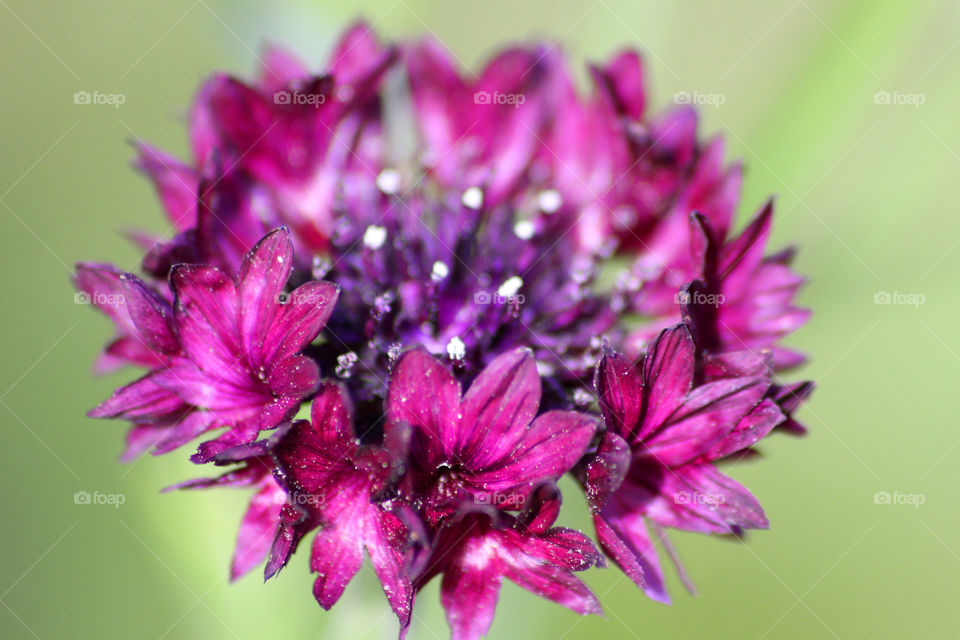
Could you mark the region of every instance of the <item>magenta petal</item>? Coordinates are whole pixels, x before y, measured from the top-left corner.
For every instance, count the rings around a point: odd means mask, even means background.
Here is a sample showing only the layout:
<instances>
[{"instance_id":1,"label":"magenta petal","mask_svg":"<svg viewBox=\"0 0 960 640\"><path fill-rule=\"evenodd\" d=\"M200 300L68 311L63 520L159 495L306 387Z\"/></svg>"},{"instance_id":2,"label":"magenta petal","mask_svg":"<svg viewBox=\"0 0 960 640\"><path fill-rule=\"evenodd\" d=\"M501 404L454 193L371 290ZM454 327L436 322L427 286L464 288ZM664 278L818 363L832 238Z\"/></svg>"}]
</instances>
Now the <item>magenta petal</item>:
<instances>
[{"instance_id":1,"label":"magenta petal","mask_svg":"<svg viewBox=\"0 0 960 640\"><path fill-rule=\"evenodd\" d=\"M264 579L268 580L279 572L286 564L291 554L295 551L305 534L317 526L316 519L308 517L306 513L287 503L281 508L279 525L264 570Z\"/></svg>"},{"instance_id":2,"label":"magenta petal","mask_svg":"<svg viewBox=\"0 0 960 640\"><path fill-rule=\"evenodd\" d=\"M180 350L179 341L173 330L173 314L170 305L154 291L139 279L129 274L119 276L123 284L126 304L131 320L137 331L137 337L152 350L158 354L170 355L177 354Z\"/></svg>"},{"instance_id":3,"label":"magenta petal","mask_svg":"<svg viewBox=\"0 0 960 640\"><path fill-rule=\"evenodd\" d=\"M395 366L391 375L389 396L387 402L387 416L390 424L408 423L415 428L414 438L422 442L426 455L432 459L441 459L444 454L455 451L457 415L460 405L460 387L448 370L424 350L417 348L404 354Z\"/></svg>"},{"instance_id":4,"label":"magenta petal","mask_svg":"<svg viewBox=\"0 0 960 640\"><path fill-rule=\"evenodd\" d=\"M407 543L407 529L401 520L394 515L377 507L371 507L372 515L366 523L365 540L365 547L370 557L375 572L380 580L385 594L391 607L400 620L402 627L409 623L412 607L413 589L407 570L406 558L399 552Z\"/></svg>"},{"instance_id":5,"label":"magenta petal","mask_svg":"<svg viewBox=\"0 0 960 640\"><path fill-rule=\"evenodd\" d=\"M266 428L272 426L255 422L251 424L244 419L232 420L218 420L216 426L222 426L221 422L225 423L229 422L235 425L215 439L201 443L198 447L197 452L189 459L196 464L203 464L212 460L226 451L243 445L253 443L257 437L261 428Z\"/></svg>"},{"instance_id":6,"label":"magenta petal","mask_svg":"<svg viewBox=\"0 0 960 640\"><path fill-rule=\"evenodd\" d=\"M319 367L313 359L300 355L294 355L277 362L269 369L268 376L270 389L275 395L302 398L314 392L317 388L320 376Z\"/></svg>"},{"instance_id":7,"label":"magenta petal","mask_svg":"<svg viewBox=\"0 0 960 640\"><path fill-rule=\"evenodd\" d=\"M285 358L301 350L317 337L331 315L339 295L339 287L328 282L318 281L311 281L300 286L284 298L284 302L278 311L274 322L260 338L260 346L262 361L268 361Z\"/></svg>"},{"instance_id":8,"label":"magenta petal","mask_svg":"<svg viewBox=\"0 0 960 640\"><path fill-rule=\"evenodd\" d=\"M770 399L764 399L737 423L736 427L725 437L710 448L705 454L708 459L714 460L729 456L748 448L768 435L772 429L785 420L785 416L775 402Z\"/></svg>"},{"instance_id":9,"label":"magenta petal","mask_svg":"<svg viewBox=\"0 0 960 640\"><path fill-rule=\"evenodd\" d=\"M695 363L695 349L692 338L685 325L681 324L669 329L664 330L652 344L644 360L643 375L645 385L645 410L641 429L635 436L637 440L641 440L662 424L683 402L692 385Z\"/></svg>"},{"instance_id":10,"label":"magenta petal","mask_svg":"<svg viewBox=\"0 0 960 640\"><path fill-rule=\"evenodd\" d=\"M645 442L646 448L642 455L654 458L661 464L670 467L682 465L705 453L711 446L720 441L736 428L737 424L759 403L769 386L769 382L763 378L734 378L708 383L693 390L681 407L671 419L670 423L651 435Z\"/></svg>"},{"instance_id":11,"label":"magenta petal","mask_svg":"<svg viewBox=\"0 0 960 640\"><path fill-rule=\"evenodd\" d=\"M711 465L699 465L680 468L665 474L659 493L647 506L647 517L663 526L704 533L727 534L735 533L737 528L750 529L767 529L769 524L759 503L747 489L732 479L718 471Z\"/></svg>"},{"instance_id":12,"label":"magenta petal","mask_svg":"<svg viewBox=\"0 0 960 640\"><path fill-rule=\"evenodd\" d=\"M185 231L196 224L197 217L199 180L195 171L172 156L143 143L137 143L138 158L135 165L149 176L173 226L178 231Z\"/></svg>"},{"instance_id":13,"label":"magenta petal","mask_svg":"<svg viewBox=\"0 0 960 640\"><path fill-rule=\"evenodd\" d=\"M214 427L214 417L212 413L207 411L191 411L181 419L173 423L168 427L157 441L153 454L160 455L174 450Z\"/></svg>"},{"instance_id":14,"label":"magenta petal","mask_svg":"<svg viewBox=\"0 0 960 640\"><path fill-rule=\"evenodd\" d=\"M126 463L132 462L154 446L167 427L161 425L147 424L134 424L128 432L126 438L124 450L120 457L120 461Z\"/></svg>"},{"instance_id":15,"label":"magenta petal","mask_svg":"<svg viewBox=\"0 0 960 640\"><path fill-rule=\"evenodd\" d=\"M608 91L618 110L624 113L632 120L638 120L643 116L646 100L644 74L642 63L636 51L626 50L615 56L599 73L604 82L604 88Z\"/></svg>"},{"instance_id":16,"label":"magenta petal","mask_svg":"<svg viewBox=\"0 0 960 640\"><path fill-rule=\"evenodd\" d=\"M548 599L581 615L602 614L602 607L597 599L580 579L570 574L568 570L546 563L538 565L518 567L510 563L505 563L504 576L523 588L541 597Z\"/></svg>"},{"instance_id":17,"label":"magenta petal","mask_svg":"<svg viewBox=\"0 0 960 640\"><path fill-rule=\"evenodd\" d=\"M742 232L724 248L724 258L719 267L719 271L723 275L725 291L743 292L749 290L749 280L762 261L771 226L773 213L773 201L769 200Z\"/></svg>"},{"instance_id":18,"label":"magenta petal","mask_svg":"<svg viewBox=\"0 0 960 640\"><path fill-rule=\"evenodd\" d=\"M477 377L464 396L461 409L462 413L453 454L476 469L494 465L510 456L511 451L519 444L538 409L541 395L541 385L532 353L522 348L496 357Z\"/></svg>"},{"instance_id":19,"label":"magenta petal","mask_svg":"<svg viewBox=\"0 0 960 640\"><path fill-rule=\"evenodd\" d=\"M139 420L161 418L184 410L188 407L180 398L156 382L156 378L162 371L157 374L149 374L130 384L116 390L107 400L88 412L88 416L94 418L119 418L131 420Z\"/></svg>"},{"instance_id":20,"label":"magenta petal","mask_svg":"<svg viewBox=\"0 0 960 640\"><path fill-rule=\"evenodd\" d=\"M532 483L539 481L555 481L574 466L583 455L596 431L597 425L593 418L576 412L555 410L540 415L524 431L520 440L494 466L475 473L473 481L489 492L500 493L524 485L520 490L523 495L529 493Z\"/></svg>"},{"instance_id":21,"label":"magenta petal","mask_svg":"<svg viewBox=\"0 0 960 640\"><path fill-rule=\"evenodd\" d=\"M243 353L238 339L237 312L237 299L233 281L224 272L211 267L199 265L178 265L171 270L170 281L175 294L174 315L182 347L201 370L214 378L236 383L242 386L245 381L240 365Z\"/></svg>"},{"instance_id":22,"label":"magenta petal","mask_svg":"<svg viewBox=\"0 0 960 640\"><path fill-rule=\"evenodd\" d=\"M609 496L617 490L622 483L629 469L631 461L631 451L627 442L613 431L607 431L603 435L595 453L583 467L581 473L581 480L585 488L586 496L591 507L596 510L602 508Z\"/></svg>"},{"instance_id":23,"label":"magenta petal","mask_svg":"<svg viewBox=\"0 0 960 640\"><path fill-rule=\"evenodd\" d=\"M595 515L594 520L600 545L606 554L652 599L667 604L671 603L667 593L657 552L650 539L642 514L623 510L619 507L610 507L606 509L604 513Z\"/></svg>"},{"instance_id":24,"label":"magenta petal","mask_svg":"<svg viewBox=\"0 0 960 640\"><path fill-rule=\"evenodd\" d=\"M372 26L362 20L354 23L341 34L329 57L329 71L340 84L352 84L357 81L365 74L369 72L383 54L384 49L378 42Z\"/></svg>"},{"instance_id":25,"label":"magenta petal","mask_svg":"<svg viewBox=\"0 0 960 640\"><path fill-rule=\"evenodd\" d=\"M353 408L348 395L342 387L335 383L324 383L313 401L311 409L311 421L296 421L288 434L277 446L274 453L284 471L287 483L295 490L323 498L329 485L334 486L339 477L348 477L352 470L351 460L356 455L357 445L352 426L352 416Z\"/></svg>"},{"instance_id":26,"label":"magenta petal","mask_svg":"<svg viewBox=\"0 0 960 640\"><path fill-rule=\"evenodd\" d=\"M251 359L256 366L262 364L257 357L265 336L281 306L281 296L293 267L293 248L288 231L283 227L266 235L243 259L237 279L237 295L239 306L239 330L244 351L253 355Z\"/></svg>"},{"instance_id":27,"label":"magenta petal","mask_svg":"<svg viewBox=\"0 0 960 640\"><path fill-rule=\"evenodd\" d=\"M337 516L325 523L315 537L312 548L310 565L312 571L318 573L313 589L314 596L323 608L329 609L337 602L349 582L361 567L363 558L363 531L367 525L368 510L377 507L370 505L369 496L364 494L365 487L341 486L336 493L325 494L329 500L324 506Z\"/></svg>"},{"instance_id":28,"label":"magenta petal","mask_svg":"<svg viewBox=\"0 0 960 640\"><path fill-rule=\"evenodd\" d=\"M309 72L303 63L291 52L281 47L271 44L264 48L262 55L263 64L260 71L260 85L268 94L284 88L292 82L308 76Z\"/></svg>"},{"instance_id":29,"label":"magenta petal","mask_svg":"<svg viewBox=\"0 0 960 640\"><path fill-rule=\"evenodd\" d=\"M411 96L415 104L420 129L426 148L430 153L430 168L445 182L453 181L459 168L455 154L446 152L455 148L455 144L462 134L461 116L454 105L457 98L466 99L467 88L457 72L453 60L440 43L429 38L409 48L406 56L409 72Z\"/></svg>"},{"instance_id":30,"label":"magenta petal","mask_svg":"<svg viewBox=\"0 0 960 640\"><path fill-rule=\"evenodd\" d=\"M477 640L488 632L493 620L501 584L501 577L498 560L487 552L482 551L483 537L470 541L476 549L477 565L465 566L455 564L445 570L441 585L441 601L446 613L446 618L451 629L451 640Z\"/></svg>"},{"instance_id":31,"label":"magenta petal","mask_svg":"<svg viewBox=\"0 0 960 640\"><path fill-rule=\"evenodd\" d=\"M641 377L628 359L621 354L604 355L598 365L596 375L595 384L600 405L606 428L617 435L626 438L630 437L637 425L642 412L643 394Z\"/></svg>"},{"instance_id":32,"label":"magenta petal","mask_svg":"<svg viewBox=\"0 0 960 640\"><path fill-rule=\"evenodd\" d=\"M604 566L603 558L594 545L590 538L578 531L560 527L556 527L535 538L531 538L525 542L525 546L535 555L544 559L550 564L571 571L582 571L595 566Z\"/></svg>"},{"instance_id":33,"label":"magenta petal","mask_svg":"<svg viewBox=\"0 0 960 640\"><path fill-rule=\"evenodd\" d=\"M216 410L229 410L255 405L265 401L266 397L250 387L237 387L225 381L211 377L191 362L184 360L175 365L159 371L152 376L154 383L170 391L188 403L200 408Z\"/></svg>"},{"instance_id":34,"label":"magenta petal","mask_svg":"<svg viewBox=\"0 0 960 640\"><path fill-rule=\"evenodd\" d=\"M275 535L281 509L287 496L271 477L267 476L264 480L261 487L251 500L247 511L243 518L238 535L236 548L231 565L231 581L236 580L249 572L267 557Z\"/></svg>"}]
</instances>

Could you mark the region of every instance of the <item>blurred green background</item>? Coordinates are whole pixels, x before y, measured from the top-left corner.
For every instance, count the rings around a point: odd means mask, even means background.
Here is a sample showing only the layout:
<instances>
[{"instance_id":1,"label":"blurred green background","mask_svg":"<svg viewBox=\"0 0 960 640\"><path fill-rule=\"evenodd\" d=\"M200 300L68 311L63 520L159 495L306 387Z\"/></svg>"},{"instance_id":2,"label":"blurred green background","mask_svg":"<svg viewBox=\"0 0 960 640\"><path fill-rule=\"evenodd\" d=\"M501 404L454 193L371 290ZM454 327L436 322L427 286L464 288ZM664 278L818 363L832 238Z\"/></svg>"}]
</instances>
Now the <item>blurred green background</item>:
<instances>
[{"instance_id":1,"label":"blurred green background","mask_svg":"<svg viewBox=\"0 0 960 640\"><path fill-rule=\"evenodd\" d=\"M764 504L773 527L742 544L692 535L674 537L701 594L690 598L672 576L673 607L648 602L617 570L589 572L584 578L603 600L608 618L586 619L506 585L490 638L647 638L707 635L716 638L957 638L960 634L958 609L960 440L950 399L957 392L960 236L955 175L960 167L960 5L952 0L810 0L657 2L628 0L449 3L413 1L253 3L206 0L147 3L0 0L0 141L0 290L4 365L0 371L2 514L0 518L0 638L391 638L396 626L368 567L330 614L313 602L305 553L266 586L253 574L232 587L225 576L246 492L158 494L158 488L198 473L181 455L117 464L124 426L85 419L82 413L133 374L95 380L88 371L96 352L112 331L103 316L75 303L68 277L75 260L108 260L133 269L138 257L119 232L135 226L163 231L160 209L147 182L129 169L131 139L141 138L182 155L186 149L182 116L200 80L215 68L251 75L264 41L283 42L318 64L340 27L362 14L389 38L433 33L473 67L497 44L530 37L558 43L579 61L598 59L624 44L639 47L646 55L655 107L668 105L677 91L723 95L723 105L702 108L704 134L722 133L748 168L741 222L771 193L778 194L775 244L799 243L798 269L812 277L801 301L815 310L814 320L790 341L812 354L803 375L817 380L820 388L802 415L812 432L805 440L777 436L764 443L765 459L733 470ZM419 600L412 638L448 638L435 584ZM121 107L74 105L72 95L81 90L124 94ZM77 491L124 494L122 507L74 505ZM920 295L923 305L875 304L879 292ZM566 523L585 525L583 504L570 498ZM885 491L923 505L876 504L875 493Z\"/></svg>"}]
</instances>

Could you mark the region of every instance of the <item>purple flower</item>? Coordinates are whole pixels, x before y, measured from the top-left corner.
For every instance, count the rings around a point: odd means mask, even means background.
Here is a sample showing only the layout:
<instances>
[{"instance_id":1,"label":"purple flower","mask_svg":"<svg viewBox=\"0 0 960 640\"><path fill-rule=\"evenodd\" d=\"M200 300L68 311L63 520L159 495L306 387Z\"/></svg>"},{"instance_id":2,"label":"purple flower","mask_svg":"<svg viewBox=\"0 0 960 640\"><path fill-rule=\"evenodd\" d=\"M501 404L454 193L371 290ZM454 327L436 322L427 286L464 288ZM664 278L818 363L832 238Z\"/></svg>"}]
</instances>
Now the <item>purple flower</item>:
<instances>
[{"instance_id":1,"label":"purple flower","mask_svg":"<svg viewBox=\"0 0 960 640\"><path fill-rule=\"evenodd\" d=\"M303 536L312 529L320 527L312 544L311 569L319 574L314 585L314 596L325 609L332 607L341 596L346 586L360 568L365 548L392 607L404 626L409 622L412 594L411 582L406 570L407 529L402 520L382 504L406 459L409 431L402 425L387 425L382 445L362 444L353 429L353 409L347 392L335 383L325 383L312 403L311 422L297 421L274 449L278 477L291 494L266 573L268 579L279 570Z\"/></svg>"},{"instance_id":2,"label":"purple flower","mask_svg":"<svg viewBox=\"0 0 960 640\"><path fill-rule=\"evenodd\" d=\"M123 458L169 451L216 428L224 431L200 446L192 461L227 468L220 476L182 482L178 488L244 487L254 493L241 523L231 569L234 580L265 561L265 576L275 576L309 534L315 598L324 609L334 606L368 554L404 636L417 592L436 575L454 638L472 640L488 632L503 579L583 614L600 612L600 603L573 573L605 562L586 535L555 526L561 500L557 481L571 471L586 493L601 550L655 599L667 601L654 539L674 556L664 533L669 528L721 534L768 526L752 494L716 469L718 461L746 458L770 431L805 432L794 415L813 390L812 383L775 379L804 360L781 343L809 317L794 301L804 280L789 267L794 252L765 253L773 216L769 203L739 234L730 232L742 182L741 166L726 161L722 139L701 140L696 110L687 105L649 114L644 68L638 53L627 50L589 68L590 86L581 92L562 51L540 43L499 50L475 75L461 69L436 40L381 43L364 22L344 32L323 69L311 70L290 53L271 47L255 82L216 74L200 87L190 114L190 159L185 162L139 142L135 164L152 182L171 227L172 238L132 234L143 253L142 278L95 262L77 265L78 298L109 315L117 331L96 365L99 372L130 364L148 370L89 414L132 421ZM311 401L310 421L296 419Z\"/></svg>"},{"instance_id":3,"label":"purple flower","mask_svg":"<svg viewBox=\"0 0 960 640\"><path fill-rule=\"evenodd\" d=\"M743 452L768 434L784 417L776 403L766 395L770 385L769 375L748 375L698 382L696 349L687 327L682 324L662 332L636 367L623 355L606 354L598 366L596 384L606 431L595 455L582 467L581 474L593 511L598 538L604 551L653 599L668 601L656 552L646 522L658 533L663 527L718 534L738 533L744 529L767 528L768 522L757 500L744 488L715 468L715 461Z\"/></svg>"},{"instance_id":4,"label":"purple flower","mask_svg":"<svg viewBox=\"0 0 960 640\"><path fill-rule=\"evenodd\" d=\"M408 491L429 524L435 526L467 504L489 505L503 509L516 510L522 507L537 484L555 481L574 466L585 451L596 430L593 418L578 412L553 410L537 416L541 395L541 385L532 354L522 349L499 356L478 375L462 398L459 384L446 368L422 349L415 349L402 356L394 369L386 408L388 425L408 424L413 427Z\"/></svg>"},{"instance_id":5,"label":"purple flower","mask_svg":"<svg viewBox=\"0 0 960 640\"><path fill-rule=\"evenodd\" d=\"M205 462L224 449L253 440L261 429L271 428L293 416L303 399L315 391L320 374L316 361L299 353L317 336L327 320L338 295L337 287L327 282L307 282L288 295L283 291L292 269L293 252L287 230L280 229L266 236L245 257L236 281L214 267L202 265L177 265L170 273L170 288L175 302L169 304L142 281L129 273L116 276L123 286L123 308L132 322L123 327L163 363L138 380L120 389L89 413L91 417L128 419L139 424L153 424L166 429L156 444L157 453L168 451L216 427L231 427L225 434L201 445L194 459ZM96 273L103 276L113 272L103 267ZM87 275L91 267L81 267L81 273Z\"/></svg>"},{"instance_id":6,"label":"purple flower","mask_svg":"<svg viewBox=\"0 0 960 640\"><path fill-rule=\"evenodd\" d=\"M537 492L552 494L551 498L534 502L521 515L516 516L488 507L465 507L441 527L416 583L418 590L436 575L442 575L441 598L454 640L475 640L486 634L492 622L502 580L508 579L521 587L583 615L602 613L599 601L573 573L603 563L589 538L576 531L552 526L559 509L559 494L554 487L543 485Z\"/></svg>"}]
</instances>

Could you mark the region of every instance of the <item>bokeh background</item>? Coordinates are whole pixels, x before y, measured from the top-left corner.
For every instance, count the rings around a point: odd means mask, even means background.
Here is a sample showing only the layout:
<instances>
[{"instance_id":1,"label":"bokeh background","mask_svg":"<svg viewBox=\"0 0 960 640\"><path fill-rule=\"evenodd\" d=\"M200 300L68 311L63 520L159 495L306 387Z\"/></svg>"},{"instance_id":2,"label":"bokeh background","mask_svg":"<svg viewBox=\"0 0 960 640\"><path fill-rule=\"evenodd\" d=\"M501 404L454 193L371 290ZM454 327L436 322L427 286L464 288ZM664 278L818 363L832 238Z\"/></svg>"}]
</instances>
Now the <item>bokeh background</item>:
<instances>
[{"instance_id":1,"label":"bokeh background","mask_svg":"<svg viewBox=\"0 0 960 640\"><path fill-rule=\"evenodd\" d=\"M763 445L764 459L733 471L762 501L773 526L741 543L690 535L674 537L701 594L691 598L671 579L676 602L671 608L649 602L616 570L594 570L584 577L605 603L607 618L584 619L507 584L503 591L491 638L641 638L710 636L714 638L955 638L960 636L960 514L955 491L960 479L960 444L954 401L958 395L960 231L956 176L960 167L960 5L953 0L806 0L653 2L648 0L431 2L415 0L267 3L221 0L178 0L150 3L0 0L0 265L0 316L3 365L0 369L0 537L0 637L9 639L394 638L395 624L368 567L330 614L315 605L304 555L266 586L254 574L231 587L226 572L245 492L158 494L158 488L198 473L177 456L118 464L123 425L86 419L83 412L132 374L97 380L89 374L92 358L111 331L105 318L75 302L68 278L77 259L109 260L133 269L138 257L119 232L135 226L163 232L160 209L147 182L129 169L133 138L184 154L183 114L200 79L216 68L251 75L264 41L283 42L318 64L338 30L361 14L388 38L434 33L467 65L476 66L499 43L535 37L556 44L580 61L600 59L622 45L645 51L655 106L668 106L678 91L723 97L722 105L702 107L702 131L727 136L730 155L748 166L741 222L771 193L778 194L775 244L800 244L798 269L812 278L801 299L816 315L790 342L813 355L803 374L820 385L802 416L812 430L807 438L772 437ZM418 601L413 639L449 637L434 584ZM124 94L123 106L75 105L72 94L80 90ZM124 495L122 507L73 504L78 490ZM565 522L585 525L584 506L570 499Z\"/></svg>"}]
</instances>

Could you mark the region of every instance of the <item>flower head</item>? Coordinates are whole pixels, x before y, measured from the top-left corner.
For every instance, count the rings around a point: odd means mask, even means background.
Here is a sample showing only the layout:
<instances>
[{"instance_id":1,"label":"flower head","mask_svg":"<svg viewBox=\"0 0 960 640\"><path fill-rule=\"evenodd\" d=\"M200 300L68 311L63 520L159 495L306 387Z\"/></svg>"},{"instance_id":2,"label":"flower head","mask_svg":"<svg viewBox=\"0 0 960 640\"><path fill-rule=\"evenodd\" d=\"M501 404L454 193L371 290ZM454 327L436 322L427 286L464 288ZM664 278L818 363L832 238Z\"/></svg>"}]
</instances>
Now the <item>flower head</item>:
<instances>
[{"instance_id":1,"label":"flower head","mask_svg":"<svg viewBox=\"0 0 960 640\"><path fill-rule=\"evenodd\" d=\"M804 280L790 269L792 251L767 254L773 207L768 204L740 233L732 230L743 175L739 164L725 162L722 139L700 140L696 110L686 105L650 114L643 65L637 52L624 51L590 68L589 87L580 91L562 53L551 45L518 45L497 53L476 75L460 69L436 40L382 44L362 22L345 31L324 68L314 72L286 51L270 48L256 82L216 74L199 89L191 114L189 162L139 143L135 165L151 179L171 225L172 237L132 236L144 252L141 277L95 262L77 265L76 286L117 328L96 369L133 365L147 370L140 379L119 389L89 415L132 421L124 460L150 449L163 454L217 428L223 432L200 445L192 461L228 468L221 475L175 485L181 488L244 486L255 492L242 521L231 573L235 579L265 561L265 576L274 577L309 534L315 598L324 609L335 605L367 555L405 635L419 589L436 576L454 638L473 640L488 632L503 579L582 614L600 613L600 604L574 573L606 562L587 536L555 525L561 501L558 480L571 471L584 489L601 550L654 599L667 601L654 537L670 551L666 528L721 534L768 526L763 510L750 493L716 468L719 461L746 458L773 429L802 434L794 414L810 394L813 384L778 379L804 359L780 341L808 319L794 299Z\"/></svg>"}]
</instances>

